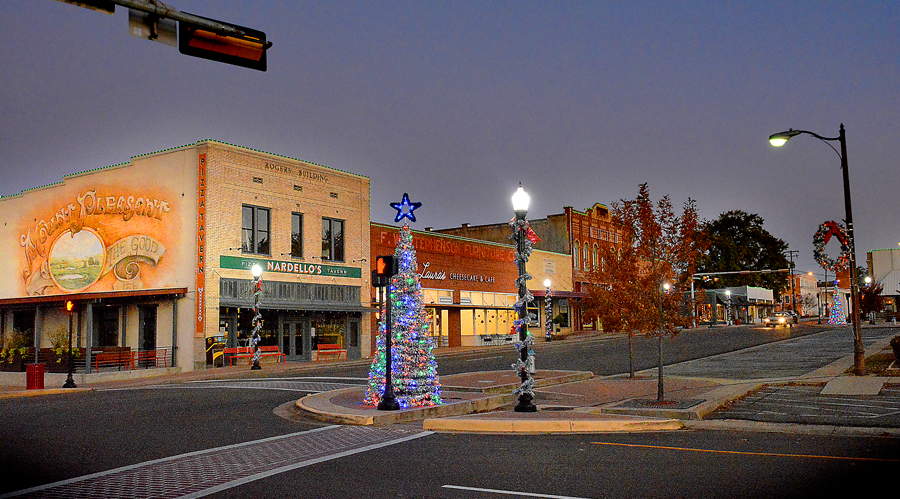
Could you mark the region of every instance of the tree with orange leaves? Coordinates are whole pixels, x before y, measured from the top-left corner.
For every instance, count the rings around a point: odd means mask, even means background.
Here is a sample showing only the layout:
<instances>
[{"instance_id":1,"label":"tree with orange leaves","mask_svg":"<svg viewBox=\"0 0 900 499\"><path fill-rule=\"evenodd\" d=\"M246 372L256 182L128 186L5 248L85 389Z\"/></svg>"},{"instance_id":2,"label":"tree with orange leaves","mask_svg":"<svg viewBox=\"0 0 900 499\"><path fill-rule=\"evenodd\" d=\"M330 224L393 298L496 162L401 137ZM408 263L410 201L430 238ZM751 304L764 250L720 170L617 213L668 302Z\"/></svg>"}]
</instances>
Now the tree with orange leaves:
<instances>
[{"instance_id":1,"label":"tree with orange leaves","mask_svg":"<svg viewBox=\"0 0 900 499\"><path fill-rule=\"evenodd\" d=\"M620 230L620 244L600 248L601 264L593 270L592 285L582 305L586 318L598 318L606 331L621 331L629 334L629 372L634 377L632 339L634 333L658 337L658 401L664 400L662 357L662 336L674 336L681 327L691 324L690 307L685 311L685 290L690 288L690 281L702 249L702 239L695 201L689 198L679 216L675 214L668 195L655 203L651 200L647 182L639 186L638 198L613 203L611 213Z\"/></svg>"}]
</instances>

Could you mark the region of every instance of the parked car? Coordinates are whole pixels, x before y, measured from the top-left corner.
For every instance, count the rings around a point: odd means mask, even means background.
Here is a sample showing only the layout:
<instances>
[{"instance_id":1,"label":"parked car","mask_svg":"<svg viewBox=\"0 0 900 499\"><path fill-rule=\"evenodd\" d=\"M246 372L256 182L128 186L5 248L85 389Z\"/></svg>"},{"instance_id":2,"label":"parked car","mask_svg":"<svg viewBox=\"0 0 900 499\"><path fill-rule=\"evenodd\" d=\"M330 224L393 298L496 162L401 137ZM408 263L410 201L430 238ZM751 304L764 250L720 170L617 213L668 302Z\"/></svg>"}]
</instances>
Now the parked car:
<instances>
[{"instance_id":1,"label":"parked car","mask_svg":"<svg viewBox=\"0 0 900 499\"><path fill-rule=\"evenodd\" d=\"M792 327L795 322L795 317L789 312L776 312L767 317L763 320L765 327L776 327L781 326L788 327Z\"/></svg>"}]
</instances>

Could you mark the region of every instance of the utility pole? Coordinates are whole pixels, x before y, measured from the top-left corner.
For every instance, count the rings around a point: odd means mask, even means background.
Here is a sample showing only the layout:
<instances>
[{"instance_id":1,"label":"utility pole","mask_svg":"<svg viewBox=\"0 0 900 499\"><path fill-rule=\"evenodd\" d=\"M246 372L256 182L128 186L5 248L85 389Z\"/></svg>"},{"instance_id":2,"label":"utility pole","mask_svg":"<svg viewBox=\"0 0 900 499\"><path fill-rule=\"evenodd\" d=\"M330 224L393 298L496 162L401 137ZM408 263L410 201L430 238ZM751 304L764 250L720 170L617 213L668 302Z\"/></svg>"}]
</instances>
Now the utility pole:
<instances>
[{"instance_id":1,"label":"utility pole","mask_svg":"<svg viewBox=\"0 0 900 499\"><path fill-rule=\"evenodd\" d=\"M794 265L793 258L795 255L799 256L799 250L787 250L786 252L790 259L790 271L791 297L791 306L792 311L796 313L796 302L795 298L794 277Z\"/></svg>"}]
</instances>

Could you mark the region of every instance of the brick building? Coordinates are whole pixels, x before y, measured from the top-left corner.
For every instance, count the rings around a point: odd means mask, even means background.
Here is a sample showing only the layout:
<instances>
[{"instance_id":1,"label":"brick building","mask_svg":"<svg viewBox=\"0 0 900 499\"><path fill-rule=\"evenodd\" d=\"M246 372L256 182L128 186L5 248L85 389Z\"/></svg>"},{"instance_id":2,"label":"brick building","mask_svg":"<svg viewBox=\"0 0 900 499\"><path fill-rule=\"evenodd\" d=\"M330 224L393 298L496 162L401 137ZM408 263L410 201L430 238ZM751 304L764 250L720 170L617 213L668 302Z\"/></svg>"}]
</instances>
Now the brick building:
<instances>
[{"instance_id":1,"label":"brick building","mask_svg":"<svg viewBox=\"0 0 900 499\"><path fill-rule=\"evenodd\" d=\"M424 302L432 336L437 346L472 346L514 341L511 329L515 314L513 306L519 296L515 281L519 271L514 262L514 250L509 241L493 242L437 233L429 230L412 232ZM571 293L571 268L567 254L535 250L525 269L534 277L529 283L529 288L535 296L544 296L543 284L548 278L553 285L551 313L554 317L562 316L558 326L561 332L570 332L568 301L565 296ZM377 223L371 223L370 262L377 256L394 254L399 237L399 228ZM533 335L541 337L546 318L542 300L529 309L538 318L530 329ZM382 298L373 288L370 300L375 308ZM507 237L511 230L506 226Z\"/></svg>"},{"instance_id":2,"label":"brick building","mask_svg":"<svg viewBox=\"0 0 900 499\"><path fill-rule=\"evenodd\" d=\"M541 240L534 245L534 249L567 255L569 260L571 289L553 294L560 299L566 299L570 315L571 325L575 330L594 329L598 326L593 322L584 322L580 312L580 299L584 297L591 280L590 271L600 266L599 249L605 245L620 243L620 236L612 220L609 210L605 205L598 203L583 211L566 206L563 213L550 215L542 219L529 219L529 224ZM501 243L508 242L509 228L507 223L474 226L463 223L461 227L435 230L439 233ZM539 290L534 296L543 296Z\"/></svg>"},{"instance_id":3,"label":"brick building","mask_svg":"<svg viewBox=\"0 0 900 499\"><path fill-rule=\"evenodd\" d=\"M307 360L320 343L339 344L353 359L369 355L369 178L319 165L214 141L206 141L132 158L128 163L67 175L62 182L0 199L0 282L0 334L6 347L16 341L47 349L69 321L63 305L67 299L75 302L74 328L75 344L87 350L86 367L96 352L113 349L128 352L157 350L166 362L187 371L220 364L222 346L247 344L252 316L251 265L262 264L262 344L279 345L290 359Z\"/></svg>"}]
</instances>

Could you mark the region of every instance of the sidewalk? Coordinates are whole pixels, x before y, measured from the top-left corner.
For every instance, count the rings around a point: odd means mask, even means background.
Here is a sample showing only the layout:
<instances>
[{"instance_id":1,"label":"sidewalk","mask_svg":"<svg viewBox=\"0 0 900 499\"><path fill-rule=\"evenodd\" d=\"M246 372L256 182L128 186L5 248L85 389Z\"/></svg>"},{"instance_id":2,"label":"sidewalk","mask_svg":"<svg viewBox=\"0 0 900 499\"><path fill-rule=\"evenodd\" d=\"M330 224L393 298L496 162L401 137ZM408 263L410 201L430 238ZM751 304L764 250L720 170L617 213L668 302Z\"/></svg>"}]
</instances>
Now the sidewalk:
<instances>
[{"instance_id":1,"label":"sidewalk","mask_svg":"<svg viewBox=\"0 0 900 499\"><path fill-rule=\"evenodd\" d=\"M512 371L475 372L441 377L444 405L383 412L362 405L365 387L352 388L310 395L296 402L296 410L324 421L345 424L376 425L420 421L424 430L446 432L505 433L580 433L654 431L694 428L726 428L772 431L788 429L792 431L890 435L900 437L900 429L828 428L804 428L800 425L780 425L747 421L703 421L704 418L729 402L740 398L766 384L783 384L791 382L826 382L823 394L848 395L876 395L884 384L900 383L899 378L845 375L845 371L853 364L852 354L803 376L779 379L727 380L665 375L664 380L664 402L657 402L657 380L654 369L637 373L635 379L624 376L596 377L590 372L568 371L540 371L536 373L535 403L539 410L535 413L517 413L512 409L517 401L511 391L520 384ZM867 356L881 351L888 344L886 339L867 348Z\"/></svg>"},{"instance_id":2,"label":"sidewalk","mask_svg":"<svg viewBox=\"0 0 900 499\"><path fill-rule=\"evenodd\" d=\"M363 425L416 424L429 431L497 433L581 433L655 431L694 428L727 428L802 431L866 434L867 429L834 427L802 429L797 425L782 425L741 421L708 421L703 419L729 402L740 398L766 384L805 383L826 383L823 394L870 395L879 391L883 385L900 383L900 378L845 375L854 362L851 354L815 371L799 376L771 379L742 380L679 376L670 373L692 361L668 367L664 378L664 402L657 402L657 382L655 369L639 372L632 379L624 375L598 378L588 371L540 371L536 373L535 403L539 410L535 413L516 413L512 409L517 400L511 393L520 383L512 370L469 373L441 376L444 405L383 412L362 405L365 387L361 386L310 395L295 402L293 411L330 423ZM45 390L0 389L0 398L79 392L92 389L121 388L221 379L263 379L275 376L297 376L328 364L370 364L370 359L319 363L265 363L263 371L248 371L245 365L173 374L151 378L112 381L73 389L63 389L49 383ZM867 348L867 356L882 350L888 344L886 339ZM890 435L900 437L900 429L887 429ZM761 345L753 350L763 350L771 346Z\"/></svg>"}]
</instances>

